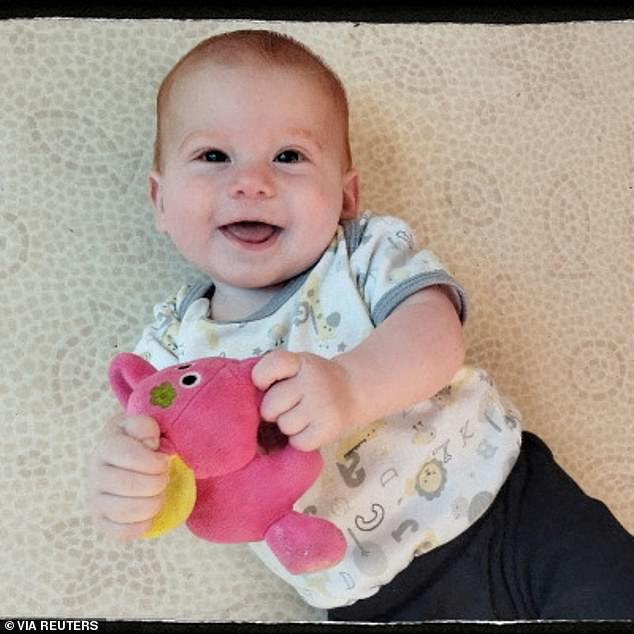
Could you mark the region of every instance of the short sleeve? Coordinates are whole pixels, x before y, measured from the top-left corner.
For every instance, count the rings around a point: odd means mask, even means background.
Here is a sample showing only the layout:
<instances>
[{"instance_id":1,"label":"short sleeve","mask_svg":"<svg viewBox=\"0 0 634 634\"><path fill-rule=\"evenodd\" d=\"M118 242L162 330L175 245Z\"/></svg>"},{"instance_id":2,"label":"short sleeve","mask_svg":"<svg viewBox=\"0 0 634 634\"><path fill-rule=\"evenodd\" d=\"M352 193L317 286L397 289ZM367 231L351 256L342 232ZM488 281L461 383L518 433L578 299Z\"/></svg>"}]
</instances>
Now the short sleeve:
<instances>
[{"instance_id":1,"label":"short sleeve","mask_svg":"<svg viewBox=\"0 0 634 634\"><path fill-rule=\"evenodd\" d=\"M467 298L464 290L431 251L417 249L413 232L407 222L392 216L376 215L366 212L358 219L344 226L350 257L350 266L360 292L369 308L372 321L377 324L385 320L394 309L409 296L429 286L441 285L447 288L461 322L465 322L467 314Z\"/></svg>"}]
</instances>

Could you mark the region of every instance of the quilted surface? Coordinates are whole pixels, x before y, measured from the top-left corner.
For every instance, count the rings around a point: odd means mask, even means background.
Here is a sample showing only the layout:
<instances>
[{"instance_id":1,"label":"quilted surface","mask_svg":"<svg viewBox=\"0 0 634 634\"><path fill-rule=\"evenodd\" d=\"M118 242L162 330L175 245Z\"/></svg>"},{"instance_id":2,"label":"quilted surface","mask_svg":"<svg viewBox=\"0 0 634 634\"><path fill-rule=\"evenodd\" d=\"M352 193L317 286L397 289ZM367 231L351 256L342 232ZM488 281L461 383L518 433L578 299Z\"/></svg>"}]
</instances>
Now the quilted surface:
<instances>
[{"instance_id":1,"label":"quilted surface","mask_svg":"<svg viewBox=\"0 0 634 634\"><path fill-rule=\"evenodd\" d=\"M184 528L157 540L122 545L97 535L86 515L84 498L85 461L104 419L117 409L105 378L108 361L116 351L130 349L151 315L151 307L193 275L164 237L154 234L145 191L152 144L154 95L161 77L188 48L211 33L249 26L274 28L298 37L326 59L347 83L351 104L353 153L364 184L364 205L376 211L397 214L413 223L420 240L440 255L471 295L471 316L466 328L470 360L486 368L523 411L526 427L542 435L561 463L589 494L602 498L630 531L634 530L634 462L632 338L634 215L634 22L574 23L502 26L435 24L404 25L227 21L106 21L45 19L0 22L0 147L0 271L6 311L0 323L3 371L0 384L3 413L0 484L4 497L0 525L5 545L0 552L0 612L4 615L245 620L310 620L324 617L268 572L244 546L215 546L192 538Z\"/></svg>"}]
</instances>

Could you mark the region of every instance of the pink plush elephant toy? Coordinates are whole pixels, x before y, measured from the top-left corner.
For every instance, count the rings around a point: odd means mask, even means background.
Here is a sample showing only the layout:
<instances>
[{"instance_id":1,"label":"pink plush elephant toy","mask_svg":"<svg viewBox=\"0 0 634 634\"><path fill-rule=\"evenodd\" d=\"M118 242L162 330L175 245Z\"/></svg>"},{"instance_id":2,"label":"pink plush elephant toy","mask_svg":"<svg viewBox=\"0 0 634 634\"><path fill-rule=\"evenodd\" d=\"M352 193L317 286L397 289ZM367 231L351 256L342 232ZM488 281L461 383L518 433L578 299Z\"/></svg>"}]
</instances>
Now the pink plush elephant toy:
<instances>
[{"instance_id":1,"label":"pink plush elephant toy","mask_svg":"<svg viewBox=\"0 0 634 634\"><path fill-rule=\"evenodd\" d=\"M162 534L185 519L190 530L198 536L211 542L230 543L264 540L285 568L293 574L313 572L333 566L342 559L346 548L345 538L339 529L327 520L293 511L293 504L315 481L323 465L319 451L301 452L284 441L271 448L262 447L262 439L278 427L260 420L259 409L263 394L251 382L251 371L258 358L241 361L224 358L206 358L171 366L158 371L142 357L128 353L120 353L111 361L109 377L113 391L128 414L152 416L160 426L161 438L159 450L173 456L165 505L147 536Z\"/></svg>"}]
</instances>

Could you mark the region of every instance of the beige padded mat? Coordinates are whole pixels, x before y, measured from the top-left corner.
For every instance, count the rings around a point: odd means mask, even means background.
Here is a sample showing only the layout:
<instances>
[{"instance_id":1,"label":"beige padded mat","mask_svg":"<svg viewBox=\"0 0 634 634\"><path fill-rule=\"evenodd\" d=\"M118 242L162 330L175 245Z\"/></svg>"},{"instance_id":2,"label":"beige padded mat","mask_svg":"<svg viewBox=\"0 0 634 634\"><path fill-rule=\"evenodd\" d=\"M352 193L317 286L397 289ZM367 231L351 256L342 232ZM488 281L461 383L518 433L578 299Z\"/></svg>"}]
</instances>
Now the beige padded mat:
<instances>
[{"instance_id":1,"label":"beige padded mat","mask_svg":"<svg viewBox=\"0 0 634 634\"><path fill-rule=\"evenodd\" d=\"M227 21L106 21L44 20L0 22L0 272L5 311L0 322L3 370L0 385L2 408L0 598L1 615L78 616L135 618L304 620L324 618L263 567L244 545L218 546L194 539L184 527L157 541L120 545L97 535L85 513L84 499L85 461L104 419L117 408L106 383L106 365L116 351L131 348L151 315L151 307L193 276L165 238L154 234L145 189L152 144L154 95L162 75L193 44L211 33L254 25L275 28L300 38L331 63L348 85L351 104L353 152L364 183L364 205L377 211L398 214L413 223L420 239L440 255L471 294L471 316L466 328L470 360L490 369L499 384L523 410L527 428L543 435L558 459L588 493L602 498L630 531L634 530L632 319L634 220L634 22L579 23L523 26L315 23Z\"/></svg>"}]
</instances>

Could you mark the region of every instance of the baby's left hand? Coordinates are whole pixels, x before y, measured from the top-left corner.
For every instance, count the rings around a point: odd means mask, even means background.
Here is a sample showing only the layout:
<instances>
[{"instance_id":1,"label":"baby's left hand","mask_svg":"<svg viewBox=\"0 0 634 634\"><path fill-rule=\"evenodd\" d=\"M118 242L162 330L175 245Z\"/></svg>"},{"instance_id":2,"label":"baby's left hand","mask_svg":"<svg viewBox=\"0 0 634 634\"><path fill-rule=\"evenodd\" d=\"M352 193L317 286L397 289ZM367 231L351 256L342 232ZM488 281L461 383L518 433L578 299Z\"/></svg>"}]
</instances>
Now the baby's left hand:
<instances>
[{"instance_id":1,"label":"baby's left hand","mask_svg":"<svg viewBox=\"0 0 634 634\"><path fill-rule=\"evenodd\" d=\"M310 353L294 353L282 350L275 350L266 354L252 369L252 380L259 389L266 392L261 403L260 414L264 420L277 423L281 431L289 437L289 442L294 448L304 451L314 450L337 439L352 420L354 413L354 393L350 376L346 369L335 360L329 360Z\"/></svg>"}]
</instances>

